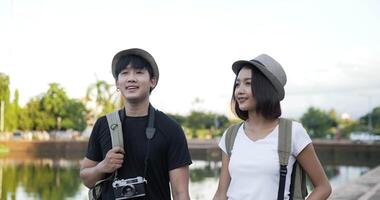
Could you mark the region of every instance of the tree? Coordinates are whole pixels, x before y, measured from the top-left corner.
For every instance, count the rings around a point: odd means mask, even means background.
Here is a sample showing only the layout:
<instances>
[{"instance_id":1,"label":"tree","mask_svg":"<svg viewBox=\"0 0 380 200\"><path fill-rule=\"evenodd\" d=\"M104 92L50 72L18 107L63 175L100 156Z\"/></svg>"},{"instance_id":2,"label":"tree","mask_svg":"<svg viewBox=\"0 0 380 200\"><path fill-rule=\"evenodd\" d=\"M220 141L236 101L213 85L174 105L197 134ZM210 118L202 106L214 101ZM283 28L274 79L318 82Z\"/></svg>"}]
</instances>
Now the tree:
<instances>
[{"instance_id":1,"label":"tree","mask_svg":"<svg viewBox=\"0 0 380 200\"><path fill-rule=\"evenodd\" d=\"M198 111L191 111L191 113L187 116L186 116L182 125L188 128L191 132L191 137L208 137L221 135L224 129L229 125L229 121L227 117L223 115L220 115L215 113L207 112L209 113Z\"/></svg>"},{"instance_id":2,"label":"tree","mask_svg":"<svg viewBox=\"0 0 380 200\"><path fill-rule=\"evenodd\" d=\"M359 123L362 128L366 130L371 129L371 128L373 129L368 131L371 131L372 131L377 134L380 134L380 107L375 107L371 112L361 117L360 118Z\"/></svg>"},{"instance_id":3,"label":"tree","mask_svg":"<svg viewBox=\"0 0 380 200\"><path fill-rule=\"evenodd\" d=\"M81 131L85 130L86 126L87 126L86 119L86 113L88 112L83 103L78 100L72 99L71 98L65 106L65 110L66 112L63 117L62 124L62 128L65 129L72 129Z\"/></svg>"},{"instance_id":4,"label":"tree","mask_svg":"<svg viewBox=\"0 0 380 200\"><path fill-rule=\"evenodd\" d=\"M319 109L312 107L310 107L305 114L301 117L301 121L304 126L312 138L326 138L328 135L333 134L331 128L337 125L337 121L331 116L327 113Z\"/></svg>"},{"instance_id":5,"label":"tree","mask_svg":"<svg viewBox=\"0 0 380 200\"><path fill-rule=\"evenodd\" d=\"M33 122L32 118L29 117L28 109L26 108L20 108L17 114L18 120L18 129L22 131L33 130Z\"/></svg>"},{"instance_id":6,"label":"tree","mask_svg":"<svg viewBox=\"0 0 380 200\"><path fill-rule=\"evenodd\" d=\"M69 98L66 93L65 90L56 83L51 83L49 88L47 92L38 97L31 99L27 104L25 110L21 110L22 116L19 121L23 123L22 130L29 128L33 130L45 130L49 131L54 130L63 130L72 129L82 131L86 128L86 115L87 111L83 103L78 100Z\"/></svg>"},{"instance_id":7,"label":"tree","mask_svg":"<svg viewBox=\"0 0 380 200\"><path fill-rule=\"evenodd\" d=\"M211 128L214 124L214 116L211 115L213 114L197 111L192 111L188 117L187 118L185 125L190 128L195 129L207 129Z\"/></svg>"},{"instance_id":8,"label":"tree","mask_svg":"<svg viewBox=\"0 0 380 200\"><path fill-rule=\"evenodd\" d=\"M68 114L65 108L67 107L67 103L69 102L69 99L66 93L63 88L58 85L60 84L55 83L51 83L47 92L42 96L41 101L41 108L48 117L49 120L48 127L49 130L60 129L60 119L61 119Z\"/></svg>"},{"instance_id":9,"label":"tree","mask_svg":"<svg viewBox=\"0 0 380 200\"><path fill-rule=\"evenodd\" d=\"M95 115L98 117L114 111L116 108L117 103L118 99L116 93L111 90L112 85L102 80L98 80L96 83L92 84L87 88L85 100L86 103L93 102L95 103Z\"/></svg>"},{"instance_id":10,"label":"tree","mask_svg":"<svg viewBox=\"0 0 380 200\"><path fill-rule=\"evenodd\" d=\"M19 117L18 112L19 114L20 107L18 103L19 97L19 92L16 88L14 95L13 103L9 104L9 108L10 112L8 114L8 118L10 119L12 119L8 122L10 127L12 127L12 130L17 129L18 129L19 125Z\"/></svg>"},{"instance_id":11,"label":"tree","mask_svg":"<svg viewBox=\"0 0 380 200\"><path fill-rule=\"evenodd\" d=\"M181 124L181 125L185 123L186 119L187 118L183 116L178 114L172 114L168 113L167 115L179 124Z\"/></svg>"},{"instance_id":12,"label":"tree","mask_svg":"<svg viewBox=\"0 0 380 200\"><path fill-rule=\"evenodd\" d=\"M4 102L4 128L5 131L12 131L17 128L17 117L15 112L14 107L10 102L10 92L9 87L10 81L8 76L2 73L0 73L0 101Z\"/></svg>"},{"instance_id":13,"label":"tree","mask_svg":"<svg viewBox=\"0 0 380 200\"><path fill-rule=\"evenodd\" d=\"M41 97L37 97L30 99L26 106L26 111L28 118L24 120L26 121L29 119L32 121L31 129L33 130L37 130L41 131L46 130L50 130L49 127L54 127L55 119L51 118L44 110L42 107L41 102Z\"/></svg>"},{"instance_id":14,"label":"tree","mask_svg":"<svg viewBox=\"0 0 380 200\"><path fill-rule=\"evenodd\" d=\"M4 101L9 102L10 95L9 84L9 77L6 75L2 73L0 73L0 100Z\"/></svg>"}]
</instances>

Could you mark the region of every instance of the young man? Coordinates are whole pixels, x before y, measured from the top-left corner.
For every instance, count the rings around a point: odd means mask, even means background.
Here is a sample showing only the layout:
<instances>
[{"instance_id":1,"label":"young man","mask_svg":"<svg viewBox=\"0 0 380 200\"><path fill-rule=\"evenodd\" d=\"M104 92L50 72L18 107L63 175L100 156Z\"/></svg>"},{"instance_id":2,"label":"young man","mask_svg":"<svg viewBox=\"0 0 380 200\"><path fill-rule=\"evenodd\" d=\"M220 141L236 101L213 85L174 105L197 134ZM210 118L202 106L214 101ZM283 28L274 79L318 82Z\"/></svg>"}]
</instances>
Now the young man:
<instances>
[{"instance_id":1,"label":"young man","mask_svg":"<svg viewBox=\"0 0 380 200\"><path fill-rule=\"evenodd\" d=\"M82 162L81 166L80 175L85 185L90 188L94 187L95 183L110 176L113 172L117 171L117 179L129 179L139 177L143 177L147 180L146 189L147 196L133 198L136 199L162 200L171 199L170 192L169 181L171 187L173 199L178 200L189 200L189 194L188 190L189 170L188 166L192 163L183 131L179 125L162 112L154 110L154 123L155 133L152 139L148 141L145 131L148 125L149 111L151 108L149 97L152 90L156 87L159 77L159 73L157 65L153 57L147 52L141 49L127 49L116 54L113 59L112 64L112 73L115 79L117 90L121 92L125 99L125 108L119 111L123 133L124 148L116 147L112 148L111 138L107 120L105 116L99 118L96 122L89 140L86 156ZM114 189L112 185L113 180L103 182L102 186L101 199L115 199Z\"/></svg>"}]
</instances>

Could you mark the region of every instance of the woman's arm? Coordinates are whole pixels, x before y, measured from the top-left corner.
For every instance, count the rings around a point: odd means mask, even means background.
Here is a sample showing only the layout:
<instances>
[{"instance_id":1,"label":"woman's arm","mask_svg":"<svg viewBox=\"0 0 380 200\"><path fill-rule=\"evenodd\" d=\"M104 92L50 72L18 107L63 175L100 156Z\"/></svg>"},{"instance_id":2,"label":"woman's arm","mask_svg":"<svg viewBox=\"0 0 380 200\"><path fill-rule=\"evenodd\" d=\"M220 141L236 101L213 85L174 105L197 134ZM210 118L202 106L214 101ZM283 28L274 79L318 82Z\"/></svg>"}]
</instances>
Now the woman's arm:
<instances>
[{"instance_id":1,"label":"woman's arm","mask_svg":"<svg viewBox=\"0 0 380 200\"><path fill-rule=\"evenodd\" d=\"M310 179L314 187L314 189L310 194L307 199L310 200L316 200L327 199L331 193L331 187L329 183L328 179L318 158L315 152L314 148L312 144L308 144L299 154L297 157L297 160L306 172Z\"/></svg>"},{"instance_id":2,"label":"woman's arm","mask_svg":"<svg viewBox=\"0 0 380 200\"><path fill-rule=\"evenodd\" d=\"M229 161L230 159L228 155L222 151L222 164L218 187L213 199L214 200L227 200L227 195L226 195L230 182L231 178L228 169Z\"/></svg>"}]
</instances>

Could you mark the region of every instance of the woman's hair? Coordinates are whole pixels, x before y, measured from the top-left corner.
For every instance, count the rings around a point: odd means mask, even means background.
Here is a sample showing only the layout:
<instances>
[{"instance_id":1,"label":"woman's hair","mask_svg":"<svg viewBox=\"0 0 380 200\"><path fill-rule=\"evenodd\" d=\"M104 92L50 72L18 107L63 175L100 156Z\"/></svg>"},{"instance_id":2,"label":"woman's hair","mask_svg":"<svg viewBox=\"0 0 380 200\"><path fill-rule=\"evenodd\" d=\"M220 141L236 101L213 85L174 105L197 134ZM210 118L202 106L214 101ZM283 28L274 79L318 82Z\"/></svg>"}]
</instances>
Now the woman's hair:
<instances>
[{"instance_id":1,"label":"woman's hair","mask_svg":"<svg viewBox=\"0 0 380 200\"><path fill-rule=\"evenodd\" d=\"M119 60L116 65L116 71L115 69L116 75L116 79L121 71L125 69L129 65L131 65L132 68L137 69L146 69L149 73L151 79L153 76L153 70L151 66L146 60L139 56L135 55L126 55L119 59Z\"/></svg>"},{"instance_id":2,"label":"woman's hair","mask_svg":"<svg viewBox=\"0 0 380 200\"><path fill-rule=\"evenodd\" d=\"M278 94L271 82L267 79L263 73L255 67L251 66L252 65L248 65L241 68L237 73L234 84L231 102L231 108L238 117L243 120L248 120L248 111L243 111L239 109L239 106L235 98L236 83L237 77L239 73L242 68L247 68L251 69L251 88L253 96L256 100L256 104L255 109L256 113L262 115L266 119L275 119L281 116L281 112L280 99Z\"/></svg>"}]
</instances>

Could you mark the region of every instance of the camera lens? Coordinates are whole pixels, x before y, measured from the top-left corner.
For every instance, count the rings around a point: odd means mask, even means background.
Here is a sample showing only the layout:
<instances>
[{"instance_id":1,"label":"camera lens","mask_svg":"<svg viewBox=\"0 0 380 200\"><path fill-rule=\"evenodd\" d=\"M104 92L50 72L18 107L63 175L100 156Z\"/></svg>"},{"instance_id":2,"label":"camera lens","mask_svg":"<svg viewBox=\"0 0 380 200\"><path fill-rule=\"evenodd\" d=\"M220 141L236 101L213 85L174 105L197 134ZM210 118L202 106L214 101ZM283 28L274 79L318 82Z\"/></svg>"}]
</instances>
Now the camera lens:
<instances>
[{"instance_id":1,"label":"camera lens","mask_svg":"<svg viewBox=\"0 0 380 200\"><path fill-rule=\"evenodd\" d=\"M135 187L132 185L126 185L122 190L123 195L127 197L132 196L135 194Z\"/></svg>"}]
</instances>

